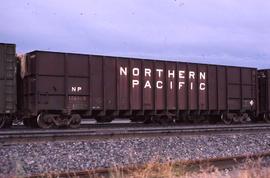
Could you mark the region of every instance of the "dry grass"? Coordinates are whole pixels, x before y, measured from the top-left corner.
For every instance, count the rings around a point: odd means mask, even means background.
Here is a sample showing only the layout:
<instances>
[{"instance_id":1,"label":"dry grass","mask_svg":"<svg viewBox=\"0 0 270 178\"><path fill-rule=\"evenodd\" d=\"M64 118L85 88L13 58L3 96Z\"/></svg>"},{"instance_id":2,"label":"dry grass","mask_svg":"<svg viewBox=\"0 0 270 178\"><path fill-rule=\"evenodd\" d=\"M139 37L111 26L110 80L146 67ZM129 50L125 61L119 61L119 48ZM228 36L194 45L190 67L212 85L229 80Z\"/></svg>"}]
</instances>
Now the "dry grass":
<instances>
[{"instance_id":1,"label":"dry grass","mask_svg":"<svg viewBox=\"0 0 270 178\"><path fill-rule=\"evenodd\" d=\"M186 166L181 165L177 164L167 163L159 164L161 163L152 162L148 164L143 168L140 168L134 171L130 171L128 174L124 173L121 173L121 171L117 171L117 167L111 174L110 177L113 178L191 178L247 178L270 178L270 167L263 167L261 163L261 159L255 160L248 159L240 168L236 168L230 171L226 170L220 170L213 166L202 167L195 172L186 171Z\"/></svg>"},{"instance_id":2,"label":"dry grass","mask_svg":"<svg viewBox=\"0 0 270 178\"><path fill-rule=\"evenodd\" d=\"M137 169L133 169L129 171L118 168L116 165L109 174L109 178L270 178L270 167L266 167L262 166L262 160L260 159L254 160L248 159L242 166L229 171L227 170L220 170L216 167L210 165L197 168L191 168L185 165L177 163L166 162L164 163L160 163L157 161L152 161L145 166ZM56 173L52 174L44 174L40 177L49 178L58 177L62 177ZM92 178L96 178L103 177L98 174L93 175L93 171L89 171L88 177ZM73 178L80 177L75 172L67 174L64 177L69 177ZM193 172L189 170L197 170ZM17 175L20 175L19 170Z\"/></svg>"}]
</instances>

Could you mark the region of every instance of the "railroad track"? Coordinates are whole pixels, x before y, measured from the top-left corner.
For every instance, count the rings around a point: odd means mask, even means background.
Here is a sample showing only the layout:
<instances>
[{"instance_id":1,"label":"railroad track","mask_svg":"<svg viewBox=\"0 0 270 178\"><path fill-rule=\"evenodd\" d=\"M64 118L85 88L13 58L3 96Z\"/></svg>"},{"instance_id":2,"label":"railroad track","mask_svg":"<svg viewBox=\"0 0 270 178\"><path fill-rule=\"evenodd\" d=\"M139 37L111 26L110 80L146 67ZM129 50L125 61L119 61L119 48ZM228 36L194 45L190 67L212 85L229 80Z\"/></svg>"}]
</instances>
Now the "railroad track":
<instances>
[{"instance_id":1,"label":"railroad track","mask_svg":"<svg viewBox=\"0 0 270 178\"><path fill-rule=\"evenodd\" d=\"M56 129L58 130L50 129L51 130L33 129L5 130L0 131L0 144L5 144L27 142L48 141L65 140L92 139L111 138L115 137L136 136L154 136L175 135L212 134L229 134L233 133L254 132L270 132L270 124L247 124L245 125L212 125L190 126L169 126L163 127L159 126L143 127L118 127L114 128L104 127L91 128L71 129Z\"/></svg>"},{"instance_id":2,"label":"railroad track","mask_svg":"<svg viewBox=\"0 0 270 178\"><path fill-rule=\"evenodd\" d=\"M266 153L241 155L228 157L222 157L206 159L202 159L183 161L172 162L173 167L175 171L179 170L187 172L198 172L202 169L206 169L208 168L210 172L211 165L220 170L232 170L240 166L248 160L253 160L255 161L259 159L270 158L270 152L264 152ZM106 177L110 177L110 175L121 175L121 177L125 177L131 175L133 171L144 170L148 165L133 165L133 166L106 168L101 168L86 170L68 172L48 173L38 174L30 176L27 176L27 178L50 177ZM157 164L158 167L163 164ZM153 167L154 172L155 167Z\"/></svg>"}]
</instances>

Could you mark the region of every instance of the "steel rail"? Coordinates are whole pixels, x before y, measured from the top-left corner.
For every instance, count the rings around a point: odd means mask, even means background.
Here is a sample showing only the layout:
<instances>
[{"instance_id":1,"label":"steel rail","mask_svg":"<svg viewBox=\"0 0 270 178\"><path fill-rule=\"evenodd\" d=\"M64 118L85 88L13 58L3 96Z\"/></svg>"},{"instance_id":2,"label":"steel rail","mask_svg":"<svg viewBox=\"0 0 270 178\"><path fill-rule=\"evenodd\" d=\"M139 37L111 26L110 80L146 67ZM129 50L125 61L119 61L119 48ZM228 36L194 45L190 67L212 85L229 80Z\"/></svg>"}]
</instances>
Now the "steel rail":
<instances>
[{"instance_id":1,"label":"steel rail","mask_svg":"<svg viewBox=\"0 0 270 178\"><path fill-rule=\"evenodd\" d=\"M157 127L143 127L127 128L123 127L119 128L101 128L103 127L95 128L67 129L54 129L46 130L38 129L30 130L32 129L18 130L6 130L0 131L0 144L21 142L40 141L70 140L76 139L94 139L103 137L106 138L116 137L133 136L148 136L159 135L157 136L166 135L182 135L205 134L228 134L232 133L255 132L270 132L270 124L250 124L248 125L214 125L192 126L179 126Z\"/></svg>"}]
</instances>

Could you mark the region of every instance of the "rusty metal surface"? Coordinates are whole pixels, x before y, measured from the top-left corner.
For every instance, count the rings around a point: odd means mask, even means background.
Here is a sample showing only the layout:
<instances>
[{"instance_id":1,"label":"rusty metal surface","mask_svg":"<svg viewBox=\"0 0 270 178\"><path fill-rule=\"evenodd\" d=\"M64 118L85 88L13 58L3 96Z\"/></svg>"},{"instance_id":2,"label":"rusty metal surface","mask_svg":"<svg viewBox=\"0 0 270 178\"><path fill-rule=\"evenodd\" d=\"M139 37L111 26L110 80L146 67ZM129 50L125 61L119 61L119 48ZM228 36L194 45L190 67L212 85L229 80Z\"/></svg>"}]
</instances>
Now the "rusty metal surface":
<instances>
[{"instance_id":1,"label":"rusty metal surface","mask_svg":"<svg viewBox=\"0 0 270 178\"><path fill-rule=\"evenodd\" d=\"M15 48L16 48L15 44L6 44L0 43L0 114L6 114L15 113L17 109L16 107L17 103L17 98L16 79L16 68L17 66Z\"/></svg>"}]
</instances>

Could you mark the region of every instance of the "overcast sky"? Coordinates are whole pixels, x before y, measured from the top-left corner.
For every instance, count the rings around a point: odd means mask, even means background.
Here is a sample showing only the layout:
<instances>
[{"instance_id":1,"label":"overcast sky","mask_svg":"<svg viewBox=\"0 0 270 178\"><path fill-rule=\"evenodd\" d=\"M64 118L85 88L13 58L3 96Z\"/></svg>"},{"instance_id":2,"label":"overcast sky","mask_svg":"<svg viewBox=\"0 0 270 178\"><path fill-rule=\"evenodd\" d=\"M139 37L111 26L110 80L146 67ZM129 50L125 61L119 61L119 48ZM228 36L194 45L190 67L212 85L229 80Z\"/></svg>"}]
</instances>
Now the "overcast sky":
<instances>
[{"instance_id":1,"label":"overcast sky","mask_svg":"<svg viewBox=\"0 0 270 178\"><path fill-rule=\"evenodd\" d=\"M22 53L34 50L47 50L110 55L172 60L231 65L246 66L264 68L270 68L270 1L264 0L205 0L201 1L195 0L83 0L70 1L64 0L10 0L1 2L0 11L0 42L17 43L17 51Z\"/></svg>"}]
</instances>

